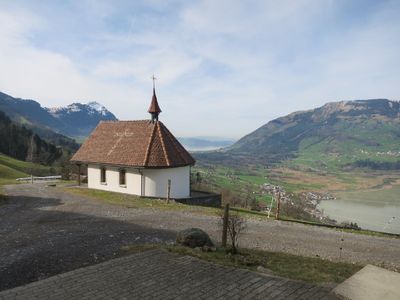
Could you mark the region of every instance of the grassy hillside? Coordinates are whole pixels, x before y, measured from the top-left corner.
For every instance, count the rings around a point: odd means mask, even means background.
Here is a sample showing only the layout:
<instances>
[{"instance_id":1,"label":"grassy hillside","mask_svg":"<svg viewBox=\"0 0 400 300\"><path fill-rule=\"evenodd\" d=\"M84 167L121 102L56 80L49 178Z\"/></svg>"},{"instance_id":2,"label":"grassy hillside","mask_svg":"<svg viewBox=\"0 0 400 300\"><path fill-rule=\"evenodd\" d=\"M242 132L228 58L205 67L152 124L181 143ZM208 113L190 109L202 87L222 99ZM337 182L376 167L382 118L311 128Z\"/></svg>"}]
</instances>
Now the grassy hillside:
<instances>
[{"instance_id":1,"label":"grassy hillside","mask_svg":"<svg viewBox=\"0 0 400 300\"><path fill-rule=\"evenodd\" d=\"M27 174L14 169L4 165L0 164L0 185L8 184L12 183L16 183L15 179L18 178L22 177L26 177L28 176Z\"/></svg>"},{"instance_id":2,"label":"grassy hillside","mask_svg":"<svg viewBox=\"0 0 400 300\"><path fill-rule=\"evenodd\" d=\"M10 157L0 153L0 185L8 184L12 183L16 183L15 179L17 178L30 176L28 175L32 174L38 176L45 176L51 174L52 171L50 167L18 160L14 159Z\"/></svg>"},{"instance_id":3,"label":"grassy hillside","mask_svg":"<svg viewBox=\"0 0 400 300\"><path fill-rule=\"evenodd\" d=\"M285 162L292 166L301 166L315 168L319 170L334 170L358 167L366 167L379 170L392 169L400 169L400 102L383 99L331 102L319 108L307 111L297 112L271 121L243 138L226 150L215 153L204 154L204 158L216 161L238 161L245 165L251 164L251 161L266 164L273 164ZM223 159L224 155L230 159Z\"/></svg>"}]
</instances>

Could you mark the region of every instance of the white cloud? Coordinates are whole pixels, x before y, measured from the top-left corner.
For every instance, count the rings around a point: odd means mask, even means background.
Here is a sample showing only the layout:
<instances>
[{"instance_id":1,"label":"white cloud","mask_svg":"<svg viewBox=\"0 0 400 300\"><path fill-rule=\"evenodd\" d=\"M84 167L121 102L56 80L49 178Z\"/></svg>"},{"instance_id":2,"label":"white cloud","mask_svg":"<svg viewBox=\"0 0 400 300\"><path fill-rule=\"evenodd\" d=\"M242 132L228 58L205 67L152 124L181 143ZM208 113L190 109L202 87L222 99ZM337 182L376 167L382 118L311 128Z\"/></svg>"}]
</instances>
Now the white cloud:
<instances>
[{"instance_id":1,"label":"white cloud","mask_svg":"<svg viewBox=\"0 0 400 300\"><path fill-rule=\"evenodd\" d=\"M67 2L70 11L49 2L45 10L33 10L31 4L6 9L0 5L0 90L17 97L33 98L48 106L66 105L73 101L99 101L122 119L144 118L151 95L151 75L156 73L159 99L163 112L161 117L176 135L215 135L240 137L273 118L300 109L312 108L325 102L345 99L382 97L399 98L397 87L400 63L398 59L400 22L397 17L399 6L394 2L384 2L370 11L366 10L360 23L348 10L363 9L362 5L349 8L347 1L241 1L155 2L150 5L145 1L132 3L123 1L113 4L89 0L83 3Z\"/></svg>"}]
</instances>

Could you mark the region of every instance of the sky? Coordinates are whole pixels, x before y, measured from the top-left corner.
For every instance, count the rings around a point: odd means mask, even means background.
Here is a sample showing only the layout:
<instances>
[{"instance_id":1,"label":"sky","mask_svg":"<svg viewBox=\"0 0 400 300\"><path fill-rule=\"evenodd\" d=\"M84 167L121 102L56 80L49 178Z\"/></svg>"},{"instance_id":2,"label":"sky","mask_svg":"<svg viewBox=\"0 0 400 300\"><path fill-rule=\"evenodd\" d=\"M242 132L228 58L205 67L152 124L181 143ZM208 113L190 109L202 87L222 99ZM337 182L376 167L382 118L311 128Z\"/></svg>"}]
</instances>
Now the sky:
<instances>
[{"instance_id":1,"label":"sky","mask_svg":"<svg viewBox=\"0 0 400 300\"><path fill-rule=\"evenodd\" d=\"M121 120L146 119L152 93L152 74L156 76L156 92L162 111L160 118L175 135L184 137L205 136L240 138L273 119L300 110L311 109L333 101L379 98L400 99L400 1L370 0L210 0L189 1L149 0L106 1L96 0L52 0L46 1L0 0L0 90L15 97L33 99L48 107L64 106L74 102L97 101L105 106Z\"/></svg>"}]
</instances>

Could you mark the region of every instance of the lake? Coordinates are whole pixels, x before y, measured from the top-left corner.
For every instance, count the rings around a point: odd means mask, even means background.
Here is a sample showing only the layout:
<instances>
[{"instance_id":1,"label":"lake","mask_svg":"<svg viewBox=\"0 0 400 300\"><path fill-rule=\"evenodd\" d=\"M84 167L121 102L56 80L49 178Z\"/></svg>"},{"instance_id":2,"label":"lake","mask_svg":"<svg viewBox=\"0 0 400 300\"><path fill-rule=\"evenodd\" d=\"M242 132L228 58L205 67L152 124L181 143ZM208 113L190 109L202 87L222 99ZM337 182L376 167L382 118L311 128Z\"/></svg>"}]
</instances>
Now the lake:
<instances>
[{"instance_id":1,"label":"lake","mask_svg":"<svg viewBox=\"0 0 400 300\"><path fill-rule=\"evenodd\" d=\"M319 205L319 209L323 210L325 215L340 222L344 221L355 222L363 229L367 229L384 232L395 233L400 234L400 185L390 187L377 190L338 192L334 193L338 200L323 200Z\"/></svg>"}]
</instances>

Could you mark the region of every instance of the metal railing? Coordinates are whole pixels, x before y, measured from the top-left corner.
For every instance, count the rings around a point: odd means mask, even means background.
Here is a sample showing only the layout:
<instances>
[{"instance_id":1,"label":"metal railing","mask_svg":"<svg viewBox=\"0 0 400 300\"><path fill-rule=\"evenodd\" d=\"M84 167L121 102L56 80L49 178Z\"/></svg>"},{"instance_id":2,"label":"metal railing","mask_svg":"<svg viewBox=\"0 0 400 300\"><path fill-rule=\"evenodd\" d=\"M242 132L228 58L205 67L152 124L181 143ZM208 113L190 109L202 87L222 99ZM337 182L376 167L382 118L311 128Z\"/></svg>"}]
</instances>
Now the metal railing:
<instances>
[{"instance_id":1,"label":"metal railing","mask_svg":"<svg viewBox=\"0 0 400 300\"><path fill-rule=\"evenodd\" d=\"M40 177L34 176L22 178L18 178L15 180L20 181L28 181L32 182L37 181L48 181L61 180L62 178L62 176L61 175L58 175L54 176L48 176Z\"/></svg>"}]
</instances>

